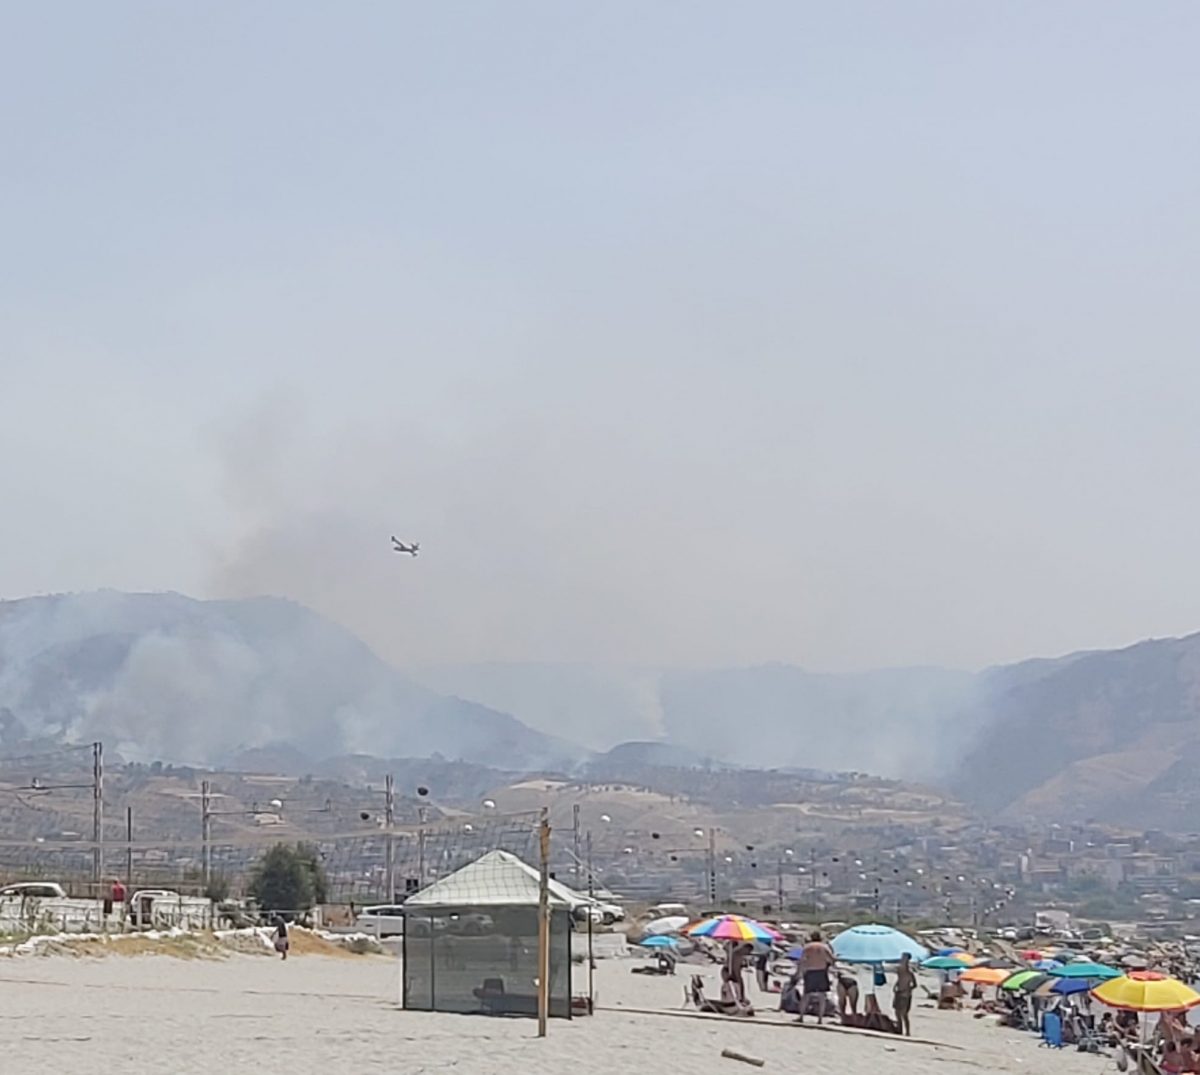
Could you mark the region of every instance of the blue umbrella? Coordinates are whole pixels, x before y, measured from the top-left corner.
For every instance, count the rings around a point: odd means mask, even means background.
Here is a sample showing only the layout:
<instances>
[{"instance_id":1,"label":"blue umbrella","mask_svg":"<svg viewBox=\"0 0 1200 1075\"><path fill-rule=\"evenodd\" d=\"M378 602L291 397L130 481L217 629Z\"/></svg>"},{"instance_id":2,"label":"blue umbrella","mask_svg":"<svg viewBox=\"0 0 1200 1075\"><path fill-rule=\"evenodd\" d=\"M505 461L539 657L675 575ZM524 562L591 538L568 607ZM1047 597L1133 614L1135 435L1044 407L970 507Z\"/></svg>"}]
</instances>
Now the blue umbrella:
<instances>
[{"instance_id":1,"label":"blue umbrella","mask_svg":"<svg viewBox=\"0 0 1200 1075\"><path fill-rule=\"evenodd\" d=\"M654 935L639 942L641 947L655 948L676 947L679 943L677 939L669 936L661 935Z\"/></svg>"},{"instance_id":2,"label":"blue umbrella","mask_svg":"<svg viewBox=\"0 0 1200 1075\"><path fill-rule=\"evenodd\" d=\"M1045 959L1034 962L1032 965L1034 968L1042 971L1056 971L1062 967L1063 963L1054 959Z\"/></svg>"},{"instance_id":3,"label":"blue umbrella","mask_svg":"<svg viewBox=\"0 0 1200 1075\"><path fill-rule=\"evenodd\" d=\"M1088 992L1092 987L1094 980L1073 978L1060 978L1055 982L1050 991L1060 995L1071 995L1079 993Z\"/></svg>"},{"instance_id":4,"label":"blue umbrella","mask_svg":"<svg viewBox=\"0 0 1200 1075\"><path fill-rule=\"evenodd\" d=\"M900 931L883 925L872 924L852 927L837 935L830 944L838 960L847 963L872 964L897 963L906 952L915 961L919 963L930 957L927 949Z\"/></svg>"}]
</instances>

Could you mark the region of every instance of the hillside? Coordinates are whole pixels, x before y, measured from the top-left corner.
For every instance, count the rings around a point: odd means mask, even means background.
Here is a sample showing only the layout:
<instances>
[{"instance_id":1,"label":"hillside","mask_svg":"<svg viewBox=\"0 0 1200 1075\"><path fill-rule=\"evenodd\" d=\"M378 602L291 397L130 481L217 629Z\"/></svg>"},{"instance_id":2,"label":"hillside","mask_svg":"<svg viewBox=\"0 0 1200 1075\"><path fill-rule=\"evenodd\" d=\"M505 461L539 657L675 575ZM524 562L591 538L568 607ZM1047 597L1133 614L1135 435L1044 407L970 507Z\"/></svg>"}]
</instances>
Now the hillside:
<instances>
[{"instance_id":1,"label":"hillside","mask_svg":"<svg viewBox=\"0 0 1200 1075\"><path fill-rule=\"evenodd\" d=\"M445 696L413 682L382 661L353 634L292 602L270 598L235 601L199 601L177 594L100 593L30 598L0 603L0 747L11 751L16 743L103 740L112 752L128 759L219 765L248 750L264 748L319 759L348 754L423 756L434 755L516 769L574 765L584 752L557 738L531 730L513 717L476 703Z\"/></svg>"},{"instance_id":2,"label":"hillside","mask_svg":"<svg viewBox=\"0 0 1200 1075\"><path fill-rule=\"evenodd\" d=\"M1147 641L1121 650L1083 653L1056 661L1029 662L986 672L976 718L982 733L964 758L952 785L979 808L1019 816L1032 814L1194 830L1196 809L1200 806L1200 777L1193 759L1200 742L1200 634L1183 638Z\"/></svg>"},{"instance_id":3,"label":"hillside","mask_svg":"<svg viewBox=\"0 0 1200 1075\"><path fill-rule=\"evenodd\" d=\"M612 689L603 686L601 669L567 670L555 677L540 666L525 676L521 664L479 675L443 670L441 682L483 703L501 686L508 695L540 698L533 715L551 706L569 683L586 683L589 699L608 698L621 712L614 724L625 732L643 722L635 739L658 740L670 749L654 752L635 742L593 762L599 772L612 773L612 762L634 770L644 764L731 764L759 768L800 767L830 771L857 770L944 786L984 814L1105 822L1192 831L1200 804L1200 767L1193 762L1200 743L1200 634L1183 638L1147 641L1121 650L1082 652L1055 659L1035 659L973 673L922 667L831 676L781 664L736 669L637 673L637 699L625 688L633 674L617 671Z\"/></svg>"}]
</instances>

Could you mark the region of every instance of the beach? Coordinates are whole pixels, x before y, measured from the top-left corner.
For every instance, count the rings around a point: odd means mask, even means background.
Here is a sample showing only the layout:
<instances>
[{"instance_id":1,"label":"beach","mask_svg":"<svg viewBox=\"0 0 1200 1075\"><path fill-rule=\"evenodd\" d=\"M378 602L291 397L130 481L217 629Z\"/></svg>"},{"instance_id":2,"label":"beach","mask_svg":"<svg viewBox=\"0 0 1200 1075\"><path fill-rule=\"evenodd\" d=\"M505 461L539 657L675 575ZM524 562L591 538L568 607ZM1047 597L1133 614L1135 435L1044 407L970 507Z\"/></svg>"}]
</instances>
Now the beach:
<instances>
[{"instance_id":1,"label":"beach","mask_svg":"<svg viewBox=\"0 0 1200 1075\"><path fill-rule=\"evenodd\" d=\"M405 1012L399 1009L397 959L385 956L298 955L284 962L265 956L236 954L223 958L180 959L169 956L35 957L0 959L0 1054L5 1072L118 1071L135 1075L211 1075L215 1072L314 1075L368 1072L551 1075L608 1075L623 1070L678 1075L756 1070L719 1054L726 1048L765 1060L764 1071L870 1071L890 1075L974 1075L979 1071L1098 1073L1112 1061L1073 1052L1039 1049L1036 1038L957 1013L919 1007L913 1012L914 1035L942 1043L936 1046L852 1032L790 1026L774 1011L742 1022L680 1015L685 977L649 978L630 974L630 960L603 960L596 973L600 1009L593 1017L551 1021L547 1040L537 1041L535 1020ZM662 1014L640 1015L622 1008L648 1009Z\"/></svg>"}]
</instances>

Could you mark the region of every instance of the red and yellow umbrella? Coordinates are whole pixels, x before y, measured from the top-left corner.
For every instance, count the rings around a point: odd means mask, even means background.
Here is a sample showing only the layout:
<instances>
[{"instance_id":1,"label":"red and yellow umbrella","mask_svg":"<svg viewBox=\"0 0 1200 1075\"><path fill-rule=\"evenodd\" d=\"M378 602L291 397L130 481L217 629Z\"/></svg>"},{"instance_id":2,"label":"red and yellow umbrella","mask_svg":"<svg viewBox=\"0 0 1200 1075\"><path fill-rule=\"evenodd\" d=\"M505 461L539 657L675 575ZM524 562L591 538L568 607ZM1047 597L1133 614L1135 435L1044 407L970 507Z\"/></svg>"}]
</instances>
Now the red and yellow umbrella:
<instances>
[{"instance_id":1,"label":"red and yellow umbrella","mask_svg":"<svg viewBox=\"0 0 1200 1075\"><path fill-rule=\"evenodd\" d=\"M1111 979L1092 990L1091 995L1109 1007L1138 1012L1180 1011L1200 1006L1200 994L1182 982L1155 972L1136 971L1124 976Z\"/></svg>"}]
</instances>

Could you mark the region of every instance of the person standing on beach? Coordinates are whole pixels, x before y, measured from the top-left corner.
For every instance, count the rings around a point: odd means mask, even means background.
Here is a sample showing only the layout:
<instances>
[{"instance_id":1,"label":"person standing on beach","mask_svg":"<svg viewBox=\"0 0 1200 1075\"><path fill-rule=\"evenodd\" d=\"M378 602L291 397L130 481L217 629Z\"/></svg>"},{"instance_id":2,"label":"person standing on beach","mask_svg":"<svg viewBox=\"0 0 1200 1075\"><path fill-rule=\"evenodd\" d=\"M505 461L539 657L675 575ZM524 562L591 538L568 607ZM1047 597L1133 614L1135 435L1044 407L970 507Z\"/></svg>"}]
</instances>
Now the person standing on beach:
<instances>
[{"instance_id":1,"label":"person standing on beach","mask_svg":"<svg viewBox=\"0 0 1200 1075\"><path fill-rule=\"evenodd\" d=\"M907 952L902 955L897 972L894 988L894 1013L901 1035L912 1037L910 1016L914 993L917 985L916 976L911 966L911 956Z\"/></svg>"},{"instance_id":2,"label":"person standing on beach","mask_svg":"<svg viewBox=\"0 0 1200 1075\"><path fill-rule=\"evenodd\" d=\"M831 948L823 940L820 931L814 931L801 953L799 967L803 982L803 994L799 1022L803 1023L805 1014L810 1006L810 996L815 999L818 1021L818 1025L822 1025L826 1010L828 994L830 990L830 971L836 960Z\"/></svg>"}]
</instances>

